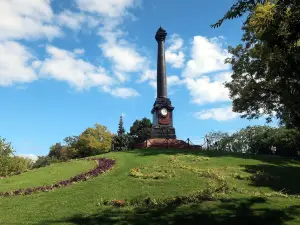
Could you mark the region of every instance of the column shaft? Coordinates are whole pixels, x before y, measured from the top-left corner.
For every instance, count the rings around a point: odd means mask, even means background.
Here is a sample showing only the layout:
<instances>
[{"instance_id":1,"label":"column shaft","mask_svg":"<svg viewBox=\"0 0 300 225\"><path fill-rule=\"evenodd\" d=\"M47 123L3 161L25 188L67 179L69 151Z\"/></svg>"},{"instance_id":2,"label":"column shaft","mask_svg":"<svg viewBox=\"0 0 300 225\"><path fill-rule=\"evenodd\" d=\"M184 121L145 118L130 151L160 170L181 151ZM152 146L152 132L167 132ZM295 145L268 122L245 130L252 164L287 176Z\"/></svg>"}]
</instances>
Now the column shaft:
<instances>
[{"instance_id":1,"label":"column shaft","mask_svg":"<svg viewBox=\"0 0 300 225\"><path fill-rule=\"evenodd\" d=\"M163 40L159 40L158 43L158 49L157 68L157 98L167 98L167 87L166 74L166 70L165 55L164 42Z\"/></svg>"}]
</instances>

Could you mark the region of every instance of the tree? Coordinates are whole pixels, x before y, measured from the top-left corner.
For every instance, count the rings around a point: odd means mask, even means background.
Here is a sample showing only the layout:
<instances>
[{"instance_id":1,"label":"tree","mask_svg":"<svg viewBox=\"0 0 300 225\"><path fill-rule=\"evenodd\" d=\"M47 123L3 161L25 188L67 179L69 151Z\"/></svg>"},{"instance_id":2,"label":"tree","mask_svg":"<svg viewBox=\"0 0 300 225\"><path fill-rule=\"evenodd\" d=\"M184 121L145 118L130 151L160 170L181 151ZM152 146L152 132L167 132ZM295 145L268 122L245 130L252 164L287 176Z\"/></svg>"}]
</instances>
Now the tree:
<instances>
[{"instance_id":1,"label":"tree","mask_svg":"<svg viewBox=\"0 0 300 225\"><path fill-rule=\"evenodd\" d=\"M123 118L121 115L120 118L118 128L117 135L114 135L112 142L111 150L114 151L124 151L129 149L130 147L131 141L131 137L130 135L125 133L125 130L123 124Z\"/></svg>"},{"instance_id":2,"label":"tree","mask_svg":"<svg viewBox=\"0 0 300 225\"><path fill-rule=\"evenodd\" d=\"M80 157L84 157L91 156L107 152L110 150L112 141L112 134L108 129L108 128L104 126L99 124L95 124L93 128L88 128L79 136L77 145L78 151L78 153Z\"/></svg>"},{"instance_id":3,"label":"tree","mask_svg":"<svg viewBox=\"0 0 300 225\"><path fill-rule=\"evenodd\" d=\"M65 161L66 160L70 158L70 154L68 152L68 147L66 146L64 146L60 143L56 143L56 144L51 146L50 149L48 156L51 158L53 158L53 157L59 160Z\"/></svg>"},{"instance_id":4,"label":"tree","mask_svg":"<svg viewBox=\"0 0 300 225\"><path fill-rule=\"evenodd\" d=\"M1 138L0 136L0 157L2 157L13 156L14 150L10 142L7 142L5 138Z\"/></svg>"},{"instance_id":5,"label":"tree","mask_svg":"<svg viewBox=\"0 0 300 225\"><path fill-rule=\"evenodd\" d=\"M241 118L246 118L250 119L257 118L263 115L268 115L267 122L271 122L274 115L279 119L281 124L287 127L300 129L300 56L300 5L296 0L278 1L254 0L238 0L218 23L214 24L213 27L219 27L225 20L242 16L245 12L249 13L243 27L244 34L242 39L245 43L245 47L241 44L234 48L229 46L229 52L233 55L225 61L231 64L233 72L231 81L224 84L230 90L230 96L233 101L233 111L242 114Z\"/></svg>"},{"instance_id":6,"label":"tree","mask_svg":"<svg viewBox=\"0 0 300 225\"><path fill-rule=\"evenodd\" d=\"M65 138L64 141L68 147L75 147L77 144L79 137L80 136L69 136Z\"/></svg>"},{"instance_id":7,"label":"tree","mask_svg":"<svg viewBox=\"0 0 300 225\"><path fill-rule=\"evenodd\" d=\"M151 132L151 130L152 124L150 120L146 118L141 119L143 120L136 120L130 128L130 134L133 138L135 143L139 143L144 141L150 138Z\"/></svg>"},{"instance_id":8,"label":"tree","mask_svg":"<svg viewBox=\"0 0 300 225\"><path fill-rule=\"evenodd\" d=\"M118 133L117 131L118 135L119 136L126 134L125 133L125 131L123 123L123 118L121 114L118 127Z\"/></svg>"}]
</instances>

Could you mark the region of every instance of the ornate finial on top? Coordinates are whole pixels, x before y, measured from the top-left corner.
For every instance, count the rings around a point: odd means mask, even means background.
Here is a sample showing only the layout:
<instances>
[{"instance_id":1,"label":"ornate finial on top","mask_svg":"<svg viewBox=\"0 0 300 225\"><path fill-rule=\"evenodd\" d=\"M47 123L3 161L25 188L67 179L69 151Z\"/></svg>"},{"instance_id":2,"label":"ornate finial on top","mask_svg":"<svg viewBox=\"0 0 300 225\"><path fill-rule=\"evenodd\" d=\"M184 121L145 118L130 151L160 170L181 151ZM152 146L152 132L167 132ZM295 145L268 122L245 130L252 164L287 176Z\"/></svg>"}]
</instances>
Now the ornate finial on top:
<instances>
[{"instance_id":1,"label":"ornate finial on top","mask_svg":"<svg viewBox=\"0 0 300 225\"><path fill-rule=\"evenodd\" d=\"M165 41L165 39L167 35L167 33L165 29L163 29L160 25L160 27L157 31L155 37L156 40L159 41Z\"/></svg>"}]
</instances>

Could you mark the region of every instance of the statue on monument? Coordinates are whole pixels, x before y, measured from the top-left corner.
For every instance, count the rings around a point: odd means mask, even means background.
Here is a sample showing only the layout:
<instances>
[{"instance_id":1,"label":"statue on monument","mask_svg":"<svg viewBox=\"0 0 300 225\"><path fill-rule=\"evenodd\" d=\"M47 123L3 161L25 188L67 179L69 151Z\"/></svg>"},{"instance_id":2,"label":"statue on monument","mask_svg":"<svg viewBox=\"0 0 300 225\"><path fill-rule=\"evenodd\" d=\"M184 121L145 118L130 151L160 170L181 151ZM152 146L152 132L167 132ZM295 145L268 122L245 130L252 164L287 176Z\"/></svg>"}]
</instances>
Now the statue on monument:
<instances>
[{"instance_id":1,"label":"statue on monument","mask_svg":"<svg viewBox=\"0 0 300 225\"><path fill-rule=\"evenodd\" d=\"M161 26L156 33L155 38L158 44L157 70L157 97L154 104L151 112L153 116L153 124L151 134L151 138L167 138L174 139L176 138L175 129L173 126L173 112L174 108L172 105L170 100L167 95L167 84L166 71L165 52L165 48L164 46L167 33Z\"/></svg>"}]
</instances>

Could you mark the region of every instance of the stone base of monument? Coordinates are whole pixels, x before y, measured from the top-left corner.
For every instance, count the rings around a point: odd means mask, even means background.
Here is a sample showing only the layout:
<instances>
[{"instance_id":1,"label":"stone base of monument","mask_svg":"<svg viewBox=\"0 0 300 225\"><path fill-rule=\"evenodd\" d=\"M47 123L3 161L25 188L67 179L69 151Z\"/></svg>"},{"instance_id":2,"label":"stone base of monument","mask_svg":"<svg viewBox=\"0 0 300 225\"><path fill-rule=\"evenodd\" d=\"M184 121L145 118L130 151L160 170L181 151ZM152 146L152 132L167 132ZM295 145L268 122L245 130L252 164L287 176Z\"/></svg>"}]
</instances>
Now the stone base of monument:
<instances>
[{"instance_id":1,"label":"stone base of monument","mask_svg":"<svg viewBox=\"0 0 300 225\"><path fill-rule=\"evenodd\" d=\"M201 149L201 146L196 145L192 145L184 141L175 139L157 138L151 138L153 139L149 139L141 143L136 144L134 147L137 148L166 148L181 149L192 148L196 148Z\"/></svg>"}]
</instances>

